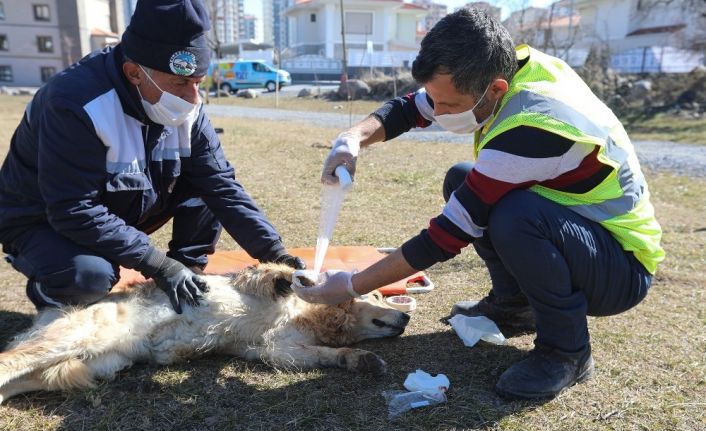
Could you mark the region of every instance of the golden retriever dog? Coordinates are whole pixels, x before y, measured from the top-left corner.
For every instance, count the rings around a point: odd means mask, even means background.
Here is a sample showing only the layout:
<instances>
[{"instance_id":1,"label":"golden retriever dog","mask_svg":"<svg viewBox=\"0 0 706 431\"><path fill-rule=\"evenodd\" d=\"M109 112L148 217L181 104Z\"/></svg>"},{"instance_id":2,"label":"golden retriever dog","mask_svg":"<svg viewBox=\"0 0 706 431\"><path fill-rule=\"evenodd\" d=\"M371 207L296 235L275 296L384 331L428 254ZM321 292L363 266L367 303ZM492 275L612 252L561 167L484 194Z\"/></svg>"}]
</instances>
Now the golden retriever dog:
<instances>
[{"instance_id":1,"label":"golden retriever dog","mask_svg":"<svg viewBox=\"0 0 706 431\"><path fill-rule=\"evenodd\" d=\"M169 364L213 353L232 355L249 360L259 360L278 368L301 369L336 367L356 372L384 373L387 365L378 355L365 350L343 347L365 339L398 336L403 332L409 320L409 315L386 306L378 296L334 306L308 304L291 293L292 269L283 265L265 264L257 267L250 267L229 276L204 276L210 287L199 307L185 307L182 315L175 313L166 295L150 281L125 291L112 293L101 301L90 306L43 310L38 315L33 326L19 335L0 356L0 402L21 393L39 390L64 390L92 387L97 379L110 379L119 371L139 362Z\"/></svg>"}]
</instances>

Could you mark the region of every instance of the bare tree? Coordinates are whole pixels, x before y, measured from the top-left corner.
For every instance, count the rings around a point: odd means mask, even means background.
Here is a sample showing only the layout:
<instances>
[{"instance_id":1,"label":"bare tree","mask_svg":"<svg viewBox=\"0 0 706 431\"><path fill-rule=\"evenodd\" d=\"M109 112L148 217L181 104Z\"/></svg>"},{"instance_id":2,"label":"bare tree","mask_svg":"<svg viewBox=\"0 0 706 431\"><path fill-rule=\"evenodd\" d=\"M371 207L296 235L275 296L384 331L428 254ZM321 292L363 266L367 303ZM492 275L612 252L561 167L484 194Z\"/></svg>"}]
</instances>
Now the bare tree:
<instances>
[{"instance_id":1,"label":"bare tree","mask_svg":"<svg viewBox=\"0 0 706 431\"><path fill-rule=\"evenodd\" d=\"M65 67L67 67L74 63L75 59L73 55L73 49L75 46L74 40L63 30L60 37L62 46L62 51L65 57L64 62L65 60Z\"/></svg>"},{"instance_id":2,"label":"bare tree","mask_svg":"<svg viewBox=\"0 0 706 431\"><path fill-rule=\"evenodd\" d=\"M222 58L222 44L217 30L219 19L225 19L224 8L224 0L206 0L206 6L212 22L212 28L208 35L209 46L215 54L217 60ZM216 64L210 77L211 78L204 81L208 82L207 87L211 87L215 86L216 93L216 97L220 98L221 75L219 66ZM206 97L206 101L208 104L208 95L211 88L205 88Z\"/></svg>"},{"instance_id":3,"label":"bare tree","mask_svg":"<svg viewBox=\"0 0 706 431\"><path fill-rule=\"evenodd\" d=\"M207 0L206 5L210 17L213 24L208 37L210 45L216 54L216 57L220 59L222 56L221 49L222 43L220 40L217 28L219 19L224 19L224 5L223 0Z\"/></svg>"}]
</instances>

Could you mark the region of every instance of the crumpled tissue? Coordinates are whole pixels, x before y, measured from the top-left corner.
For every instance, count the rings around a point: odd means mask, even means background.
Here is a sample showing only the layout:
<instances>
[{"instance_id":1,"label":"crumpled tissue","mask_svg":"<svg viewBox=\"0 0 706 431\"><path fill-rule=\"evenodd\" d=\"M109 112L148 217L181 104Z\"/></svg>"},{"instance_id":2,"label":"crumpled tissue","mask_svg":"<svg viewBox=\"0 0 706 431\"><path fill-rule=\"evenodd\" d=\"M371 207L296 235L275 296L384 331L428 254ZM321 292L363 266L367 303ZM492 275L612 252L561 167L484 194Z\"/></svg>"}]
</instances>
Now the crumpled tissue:
<instances>
[{"instance_id":1,"label":"crumpled tissue","mask_svg":"<svg viewBox=\"0 0 706 431\"><path fill-rule=\"evenodd\" d=\"M407 377L403 385L409 392L422 391L431 395L435 395L441 399L443 395L448 389L450 385L449 379L443 374L432 376L424 371L419 369L417 369L415 373L410 373Z\"/></svg>"},{"instance_id":2,"label":"crumpled tissue","mask_svg":"<svg viewBox=\"0 0 706 431\"><path fill-rule=\"evenodd\" d=\"M486 341L494 344L501 345L506 343L506 339L497 326L493 321L484 316L466 316L458 314L448 320L454 330L462 340L465 346L472 347L480 340Z\"/></svg>"}]
</instances>

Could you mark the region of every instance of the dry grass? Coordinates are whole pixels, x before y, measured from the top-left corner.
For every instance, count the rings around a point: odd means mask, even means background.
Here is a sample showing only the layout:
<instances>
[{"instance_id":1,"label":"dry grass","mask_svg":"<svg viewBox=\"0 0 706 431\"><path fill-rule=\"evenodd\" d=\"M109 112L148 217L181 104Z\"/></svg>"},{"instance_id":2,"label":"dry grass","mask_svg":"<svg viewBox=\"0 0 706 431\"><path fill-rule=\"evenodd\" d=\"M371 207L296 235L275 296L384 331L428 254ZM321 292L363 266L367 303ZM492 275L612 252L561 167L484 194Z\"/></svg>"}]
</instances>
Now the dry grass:
<instances>
[{"instance_id":1,"label":"dry grass","mask_svg":"<svg viewBox=\"0 0 706 431\"><path fill-rule=\"evenodd\" d=\"M704 218L706 181L668 175L648 175L658 216L665 229L664 243L669 254L647 299L635 309L615 317L589 319L597 371L595 378L546 403L504 402L492 392L499 374L532 347L532 336L512 338L507 346L478 345L467 349L440 319L456 301L486 294L490 280L477 257L471 251L428 271L438 287L434 293L418 297L419 305L404 336L397 339L362 343L362 347L378 352L389 362L391 372L380 379L333 370L287 373L226 357L214 357L170 367L143 365L121 372L117 379L85 392L31 394L14 399L0 409L0 430L91 429L187 430L196 429L370 429L637 430L705 430L706 426L706 225ZM362 153L356 185L345 204L332 243L394 247L418 231L442 208L441 183L447 167L470 156L470 148L459 145L389 142ZM318 214L318 172L334 130L309 127L301 124L214 118L214 125L226 129L221 141L240 178L278 228L289 246L314 246ZM448 403L412 412L388 422L382 390L401 389L406 374L418 368L434 373L444 373L452 380ZM33 311L23 293L24 280L4 263L0 267L0 337L5 340L30 322ZM22 104L14 99L0 103L0 154L4 154ZM169 232L155 234L156 242L165 248ZM221 249L235 248L235 243L224 234Z\"/></svg>"}]
</instances>

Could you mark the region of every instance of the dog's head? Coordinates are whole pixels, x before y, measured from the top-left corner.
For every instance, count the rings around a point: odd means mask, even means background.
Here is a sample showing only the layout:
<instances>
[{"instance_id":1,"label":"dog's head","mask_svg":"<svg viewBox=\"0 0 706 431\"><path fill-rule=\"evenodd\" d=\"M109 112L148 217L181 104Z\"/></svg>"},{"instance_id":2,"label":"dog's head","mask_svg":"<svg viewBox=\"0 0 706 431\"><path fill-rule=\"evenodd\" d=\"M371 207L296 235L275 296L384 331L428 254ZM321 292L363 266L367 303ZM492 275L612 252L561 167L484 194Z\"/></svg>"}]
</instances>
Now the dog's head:
<instances>
[{"instance_id":1,"label":"dog's head","mask_svg":"<svg viewBox=\"0 0 706 431\"><path fill-rule=\"evenodd\" d=\"M297 317L295 324L299 325L314 333L318 341L328 346L346 346L366 339L398 336L403 333L410 318L408 314L397 310L390 307L383 302L381 296L377 294L369 294L366 299L357 299L336 305L311 304L306 311Z\"/></svg>"},{"instance_id":2,"label":"dog's head","mask_svg":"<svg viewBox=\"0 0 706 431\"><path fill-rule=\"evenodd\" d=\"M347 304L350 306L350 313L358 319L358 323L353 331L358 341L366 339L388 337L401 335L404 331L410 319L409 314L395 309L385 303L381 294L377 292L372 292L364 299L357 299Z\"/></svg>"},{"instance_id":3,"label":"dog's head","mask_svg":"<svg viewBox=\"0 0 706 431\"><path fill-rule=\"evenodd\" d=\"M334 306L299 302L303 308L295 319L295 325L314 334L320 343L332 346L343 346L367 339L397 336L402 334L409 320L409 315L387 305L378 293L368 295L366 299L356 299ZM233 280L234 284L243 287L250 292L259 291L262 296L270 296L274 299L292 294L291 284L294 270L284 265L264 264L256 267L249 267L238 273ZM302 277L298 280L305 285L314 286L314 281Z\"/></svg>"}]
</instances>

